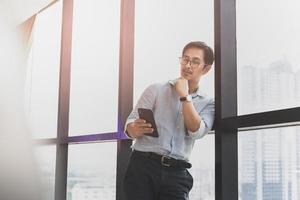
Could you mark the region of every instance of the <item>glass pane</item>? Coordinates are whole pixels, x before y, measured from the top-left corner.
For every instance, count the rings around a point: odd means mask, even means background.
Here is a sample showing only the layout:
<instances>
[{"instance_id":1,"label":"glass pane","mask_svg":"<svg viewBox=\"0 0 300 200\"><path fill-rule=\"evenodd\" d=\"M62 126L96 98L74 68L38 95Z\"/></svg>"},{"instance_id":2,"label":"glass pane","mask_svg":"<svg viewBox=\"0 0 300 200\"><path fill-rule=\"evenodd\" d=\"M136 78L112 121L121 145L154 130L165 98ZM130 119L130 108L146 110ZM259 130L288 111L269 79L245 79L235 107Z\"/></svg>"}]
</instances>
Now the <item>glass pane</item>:
<instances>
[{"instance_id":1,"label":"glass pane","mask_svg":"<svg viewBox=\"0 0 300 200\"><path fill-rule=\"evenodd\" d=\"M69 200L81 200L85 199L92 200L100 199L111 200L115 200L116 190L116 170L117 148L117 142L108 142L106 143L99 143L79 144L71 145L69 146L68 165L68 175L67 198Z\"/></svg>"},{"instance_id":2,"label":"glass pane","mask_svg":"<svg viewBox=\"0 0 300 200\"><path fill-rule=\"evenodd\" d=\"M70 118L69 135L77 135L97 133L114 132L117 130L118 89L119 44L120 20L120 1L100 0L74 0L74 7L73 21L72 52L71 88L70 101Z\"/></svg>"},{"instance_id":3,"label":"glass pane","mask_svg":"<svg viewBox=\"0 0 300 200\"><path fill-rule=\"evenodd\" d=\"M214 140L215 140L214 134L210 134L201 139L196 140L194 148L191 157L190 162L192 163L192 167L190 171L194 179L194 184L192 189L190 193L190 200L198 200L202 199L209 200L215 200L215 144Z\"/></svg>"},{"instance_id":4,"label":"glass pane","mask_svg":"<svg viewBox=\"0 0 300 200\"><path fill-rule=\"evenodd\" d=\"M241 132L239 135L239 188L239 199L244 200L251 200L255 199L262 200L296 200L300 199L300 127L289 127L285 128L267 129L256 131Z\"/></svg>"},{"instance_id":5,"label":"glass pane","mask_svg":"<svg viewBox=\"0 0 300 200\"><path fill-rule=\"evenodd\" d=\"M180 66L178 57L180 57L184 46L189 42L198 40L206 42L209 46L214 47L214 6L213 1L207 0L188 0L184 1L180 0L140 0L136 2L135 25L135 46L134 69L134 105L146 87L153 83L158 83L179 77L180 73ZM213 98L214 94L214 71L212 70L206 75L201 78L200 86L203 91Z\"/></svg>"},{"instance_id":6,"label":"glass pane","mask_svg":"<svg viewBox=\"0 0 300 200\"><path fill-rule=\"evenodd\" d=\"M27 69L26 84L25 88L26 92L26 109L29 119L32 136L35 138L51 138L56 137L57 129L58 98L59 82L60 53L61 37L62 13L62 2L59 1L37 15L32 34L32 45L29 54Z\"/></svg>"},{"instance_id":7,"label":"glass pane","mask_svg":"<svg viewBox=\"0 0 300 200\"><path fill-rule=\"evenodd\" d=\"M253 1L237 1L237 53L238 75L238 113L243 114L281 109L300 106L300 66L299 57L300 51L299 47L300 41L300 25L299 21L300 15L299 11L300 7L300 1L296 0L283 0L279 1L263 0L255 0Z\"/></svg>"},{"instance_id":8,"label":"glass pane","mask_svg":"<svg viewBox=\"0 0 300 200\"><path fill-rule=\"evenodd\" d=\"M40 178L41 176L42 190L41 194L43 195L43 199L48 200L54 200L54 196L55 176L56 154L56 147L57 146L54 145L50 146L39 146L35 147L35 152L40 173L41 173Z\"/></svg>"}]
</instances>

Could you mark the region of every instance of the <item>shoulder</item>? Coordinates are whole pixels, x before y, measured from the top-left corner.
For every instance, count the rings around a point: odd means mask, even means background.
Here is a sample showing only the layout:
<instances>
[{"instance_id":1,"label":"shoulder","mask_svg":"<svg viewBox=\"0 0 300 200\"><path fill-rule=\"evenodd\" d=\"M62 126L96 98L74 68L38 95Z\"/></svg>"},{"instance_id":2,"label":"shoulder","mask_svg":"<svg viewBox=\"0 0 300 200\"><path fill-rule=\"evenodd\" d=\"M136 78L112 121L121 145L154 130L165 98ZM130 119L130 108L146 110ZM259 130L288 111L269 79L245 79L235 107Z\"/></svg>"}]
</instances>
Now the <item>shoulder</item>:
<instances>
[{"instance_id":1,"label":"shoulder","mask_svg":"<svg viewBox=\"0 0 300 200\"><path fill-rule=\"evenodd\" d=\"M201 98L201 102L205 104L214 104L214 98L213 98L203 91L201 90L197 92L197 96L198 96L200 100Z\"/></svg>"},{"instance_id":2,"label":"shoulder","mask_svg":"<svg viewBox=\"0 0 300 200\"><path fill-rule=\"evenodd\" d=\"M156 92L157 92L165 88L169 87L169 84L166 82L161 82L159 83L154 83L148 86L145 90L145 91Z\"/></svg>"},{"instance_id":3,"label":"shoulder","mask_svg":"<svg viewBox=\"0 0 300 200\"><path fill-rule=\"evenodd\" d=\"M211 96L206 96L205 98L207 102L207 104L214 104L215 102L214 98L210 97Z\"/></svg>"},{"instance_id":4,"label":"shoulder","mask_svg":"<svg viewBox=\"0 0 300 200\"><path fill-rule=\"evenodd\" d=\"M214 98L213 98L210 96L202 92L200 93L199 91L198 96L198 98L195 97L194 105L198 108L197 110L202 112L205 111L210 110L214 110L215 104Z\"/></svg>"},{"instance_id":5,"label":"shoulder","mask_svg":"<svg viewBox=\"0 0 300 200\"><path fill-rule=\"evenodd\" d=\"M203 110L210 111L210 112L214 112L215 108L215 103L214 98L208 97L209 96L205 97L205 105Z\"/></svg>"},{"instance_id":6,"label":"shoulder","mask_svg":"<svg viewBox=\"0 0 300 200\"><path fill-rule=\"evenodd\" d=\"M214 98L211 97L207 95L203 95L202 97L206 105L214 105L215 103Z\"/></svg>"}]
</instances>

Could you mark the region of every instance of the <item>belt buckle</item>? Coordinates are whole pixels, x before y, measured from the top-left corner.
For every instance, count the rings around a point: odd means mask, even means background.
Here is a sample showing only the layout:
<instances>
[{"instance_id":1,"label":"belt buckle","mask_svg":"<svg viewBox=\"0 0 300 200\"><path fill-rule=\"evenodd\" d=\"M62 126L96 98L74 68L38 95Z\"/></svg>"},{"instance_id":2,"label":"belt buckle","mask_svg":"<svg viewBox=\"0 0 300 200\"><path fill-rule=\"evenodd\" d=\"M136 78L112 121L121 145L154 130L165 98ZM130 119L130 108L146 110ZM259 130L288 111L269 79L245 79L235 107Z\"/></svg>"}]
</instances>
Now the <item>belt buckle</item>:
<instances>
[{"instance_id":1,"label":"belt buckle","mask_svg":"<svg viewBox=\"0 0 300 200\"><path fill-rule=\"evenodd\" d=\"M169 167L172 165L165 163L165 161L166 159L171 160L171 157L165 156L165 155L161 157L161 164L164 166Z\"/></svg>"}]
</instances>

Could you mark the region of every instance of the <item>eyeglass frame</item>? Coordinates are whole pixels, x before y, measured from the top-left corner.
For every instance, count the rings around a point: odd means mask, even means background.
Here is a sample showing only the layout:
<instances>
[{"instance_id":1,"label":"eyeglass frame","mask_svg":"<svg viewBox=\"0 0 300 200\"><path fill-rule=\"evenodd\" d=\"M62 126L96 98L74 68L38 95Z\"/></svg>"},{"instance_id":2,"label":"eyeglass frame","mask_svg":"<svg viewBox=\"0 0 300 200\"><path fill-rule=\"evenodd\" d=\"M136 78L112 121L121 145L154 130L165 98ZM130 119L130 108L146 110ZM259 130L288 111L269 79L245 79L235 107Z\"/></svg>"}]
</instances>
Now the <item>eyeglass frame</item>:
<instances>
[{"instance_id":1,"label":"eyeglass frame","mask_svg":"<svg viewBox=\"0 0 300 200\"><path fill-rule=\"evenodd\" d=\"M194 58L190 59L187 59L189 60L185 63L187 64L184 64L182 63L184 56L182 57L178 57L180 62L180 64L185 66L189 64L193 70L194 69L195 69L202 65L204 65L204 67L208 65L207 64L200 62L202 61L197 58L195 59L198 59L200 61L198 65L196 66L191 62L196 61L192 59ZM185 57L188 58L188 56Z\"/></svg>"}]
</instances>

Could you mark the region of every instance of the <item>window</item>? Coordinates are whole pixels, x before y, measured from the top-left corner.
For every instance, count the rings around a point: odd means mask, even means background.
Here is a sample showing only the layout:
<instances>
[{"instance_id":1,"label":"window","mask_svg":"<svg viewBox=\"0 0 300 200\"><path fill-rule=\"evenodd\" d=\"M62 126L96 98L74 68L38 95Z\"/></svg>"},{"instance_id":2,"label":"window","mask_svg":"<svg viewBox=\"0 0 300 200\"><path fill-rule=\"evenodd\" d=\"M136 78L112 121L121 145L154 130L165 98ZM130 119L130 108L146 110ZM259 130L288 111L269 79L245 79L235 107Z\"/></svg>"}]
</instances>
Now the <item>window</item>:
<instances>
[{"instance_id":1,"label":"window","mask_svg":"<svg viewBox=\"0 0 300 200\"><path fill-rule=\"evenodd\" d=\"M108 142L104 143L97 143L81 144L69 145L68 171L67 200L97 199L115 200L116 186L116 160L117 156L116 152L117 148L116 142Z\"/></svg>"},{"instance_id":2,"label":"window","mask_svg":"<svg viewBox=\"0 0 300 200\"><path fill-rule=\"evenodd\" d=\"M228 120L232 122L226 128L216 125L216 135L208 135L196 141L191 158L193 167L190 171L194 178L194 187L190 194L191 199L235 199L238 195L241 200L254 199L299 199L300 169L299 127L264 129L240 132L238 144L236 140L237 128L258 124L264 126L279 122L274 117L268 122L260 123L260 119L264 118L266 113L254 114L249 117L235 116L236 106L240 115L299 106L300 94L300 68L297 62L300 26L297 22L300 3L295 0L271 2L266 0L246 2L231 0L226 1L192 0L155 0L123 1L71 0L71 1L58 1L38 14L34 28L33 41L28 62L28 69L26 87L26 107L34 137L51 146L40 146L36 148L45 194L49 200L54 198L54 170L60 172L63 176L59 181L58 186L67 184L67 190L57 190L55 195L64 198L67 191L67 200L98 199L115 199L122 191L115 191L122 177L116 177L116 170L121 176L126 169L117 168L117 149L123 165L130 150L128 141L115 141L103 142L103 140L115 140L114 134L127 109L121 109L123 113L118 113L118 85L130 85L134 82L134 105L145 88L151 84L177 78L179 74L179 64L178 59L185 44L191 41L202 40L212 47L216 41L216 50L221 54L218 61L222 68L215 69L222 80L216 78L217 88L216 105L222 107L221 112L216 113L221 125ZM69 135L78 137L56 138L60 50L62 25L68 27L72 21L72 44L71 57L71 88L66 87L62 95L67 95L70 91L70 116L66 115L59 119L63 123L69 122ZM130 17L122 23L124 29L120 30L120 13L132 14L135 9L135 41L126 41L130 48L134 43L134 80L119 80L119 49L124 56L124 48L120 49L119 32L123 33L121 38L130 38L132 22ZM214 97L214 67L207 76L202 77L200 85L201 89L210 96ZM62 2L65 10L70 11L73 4L73 13L65 12L66 23L61 23ZM58 149L57 155L62 155L61 159L55 160L55 145L64 146ZM285 114L299 112L299 108L284 110ZM238 86L235 82L235 64L237 58ZM287 117L289 121L295 122L300 120L297 116ZM65 36L61 44L71 45L67 41ZM131 100L132 94L128 94L124 102ZM64 168L68 158L68 176ZM236 97L238 90L238 105L233 101ZM235 22L237 22L237 38L235 36ZM97 133L109 133L104 135L89 135ZM62 167L55 169L55 162ZM239 183L237 188L237 176L239 172ZM238 150L239 160L235 157ZM218 173L214 173L215 167Z\"/></svg>"},{"instance_id":3,"label":"window","mask_svg":"<svg viewBox=\"0 0 300 200\"><path fill-rule=\"evenodd\" d=\"M183 47L190 41L205 41L209 46L214 47L214 30L213 1L201 0L190 0L186 1L174 0L162 1L156 0L150 1L144 0L136 1L135 28L134 85L134 105L142 93L144 89L153 83L157 83L174 79L179 77L180 69L179 58L181 55ZM211 70L207 75L202 77L200 85L201 89L210 96L214 97L214 70Z\"/></svg>"},{"instance_id":4,"label":"window","mask_svg":"<svg viewBox=\"0 0 300 200\"><path fill-rule=\"evenodd\" d=\"M193 187L190 193L190 199L197 199L214 200L215 198L215 155L214 140L215 138L213 134L210 134L200 139L195 141L195 144L192 152L190 161L192 165L190 172L194 179Z\"/></svg>"},{"instance_id":5,"label":"window","mask_svg":"<svg viewBox=\"0 0 300 200\"><path fill-rule=\"evenodd\" d=\"M300 176L299 172L300 166L300 127L288 127L286 128L277 128L243 132L239 133L239 199L244 200L256 199L273 200L279 200L300 199L300 192L299 188L300 184Z\"/></svg>"},{"instance_id":6,"label":"window","mask_svg":"<svg viewBox=\"0 0 300 200\"><path fill-rule=\"evenodd\" d=\"M70 99L70 116L69 135L77 135L113 132L117 131L118 94L119 62L119 51L120 1L111 1L107 0L103 1L93 0L74 0L73 21L72 50L71 84Z\"/></svg>"},{"instance_id":7,"label":"window","mask_svg":"<svg viewBox=\"0 0 300 200\"><path fill-rule=\"evenodd\" d=\"M134 51L134 107L142 93L150 84L162 82L177 78L180 76L180 66L178 57L180 57L184 46L191 41L203 41L213 48L214 44L214 19L213 12L214 6L213 1L201 0L191 0L185 1L175 0L161 1L157 0L153 1L143 1L136 1L135 14L135 46ZM190 195L190 199L214 199L215 195L214 186L215 181L214 176L214 135L208 135L203 138L196 141L191 157L191 163L194 165L190 171L194 179L194 185ZM201 78L200 86L203 91L210 96L214 98L214 68L210 72Z\"/></svg>"},{"instance_id":8,"label":"window","mask_svg":"<svg viewBox=\"0 0 300 200\"><path fill-rule=\"evenodd\" d=\"M43 195L43 199L48 200L54 200L54 192L55 176L56 150L56 145L52 145L48 146L39 146L35 147L35 153L40 174L42 186L42 190L41 194Z\"/></svg>"},{"instance_id":9,"label":"window","mask_svg":"<svg viewBox=\"0 0 300 200\"><path fill-rule=\"evenodd\" d=\"M296 107L299 106L300 98L300 63L298 58L300 51L298 47L300 40L298 36L300 32L300 24L298 24L300 4L298 0L278 1L258 0L260 1L237 1L237 47L238 81L238 114L244 114Z\"/></svg>"}]
</instances>

